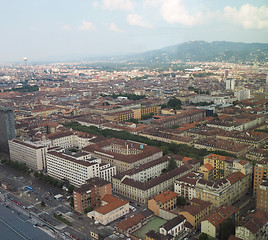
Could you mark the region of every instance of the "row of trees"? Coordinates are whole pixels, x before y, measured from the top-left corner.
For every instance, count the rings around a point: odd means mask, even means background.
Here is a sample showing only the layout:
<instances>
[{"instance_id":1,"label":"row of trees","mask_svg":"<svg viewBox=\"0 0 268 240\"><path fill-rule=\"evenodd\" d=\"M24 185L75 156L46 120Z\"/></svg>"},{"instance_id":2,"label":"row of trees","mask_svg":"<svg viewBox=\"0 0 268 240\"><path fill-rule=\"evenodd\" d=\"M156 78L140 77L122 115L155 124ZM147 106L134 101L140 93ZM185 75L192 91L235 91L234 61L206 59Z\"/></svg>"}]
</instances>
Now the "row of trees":
<instances>
[{"instance_id":1,"label":"row of trees","mask_svg":"<svg viewBox=\"0 0 268 240\"><path fill-rule=\"evenodd\" d=\"M27 167L25 163L21 163L9 160L1 160L1 163L11 167L12 168L17 170L29 176L30 175L33 173L33 176L37 179L49 185L62 189L63 186L65 186L68 188L68 192L71 194L73 192L74 188L74 186L70 184L68 183L70 182L64 182L47 175L43 174L43 172L40 172L34 171L31 169Z\"/></svg>"},{"instance_id":2,"label":"row of trees","mask_svg":"<svg viewBox=\"0 0 268 240\"><path fill-rule=\"evenodd\" d=\"M181 109L181 105L182 105L181 101L179 99L172 97L174 98L170 98L168 102L166 103L168 104L162 104L161 106L162 110L164 108L171 108L175 110L177 110Z\"/></svg>"},{"instance_id":3,"label":"row of trees","mask_svg":"<svg viewBox=\"0 0 268 240\"><path fill-rule=\"evenodd\" d=\"M9 89L5 89L4 92L14 91L23 92L32 92L39 91L39 87L36 85L32 86L28 85L23 85L22 87Z\"/></svg>"},{"instance_id":4,"label":"row of trees","mask_svg":"<svg viewBox=\"0 0 268 240\"><path fill-rule=\"evenodd\" d=\"M77 122L72 122L64 124L67 127L76 130L85 132L110 138L117 138L125 140L130 140L144 143L151 146L155 146L161 148L164 154L165 155L169 153L172 153L189 157L195 158L203 161L203 157L212 152L205 150L207 149L199 149L189 146L185 144L177 144L173 142L171 143L164 142L156 140L154 140L125 131L117 131L109 129L106 129L102 130L94 126L83 126ZM222 155L227 156L234 157L233 155L223 151L213 151L213 153Z\"/></svg>"}]
</instances>

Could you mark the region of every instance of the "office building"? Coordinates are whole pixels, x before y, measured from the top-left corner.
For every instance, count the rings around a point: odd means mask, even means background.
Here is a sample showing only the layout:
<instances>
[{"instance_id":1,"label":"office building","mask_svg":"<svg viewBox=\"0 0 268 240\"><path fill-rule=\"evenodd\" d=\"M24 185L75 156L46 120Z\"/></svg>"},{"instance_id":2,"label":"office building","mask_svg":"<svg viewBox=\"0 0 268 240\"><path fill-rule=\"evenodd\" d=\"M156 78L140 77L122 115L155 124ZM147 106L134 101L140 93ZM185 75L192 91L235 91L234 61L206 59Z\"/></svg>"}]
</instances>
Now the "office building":
<instances>
[{"instance_id":1,"label":"office building","mask_svg":"<svg viewBox=\"0 0 268 240\"><path fill-rule=\"evenodd\" d=\"M259 209L263 211L268 215L268 180L264 180L261 184L260 182L258 189L257 187L257 209Z\"/></svg>"},{"instance_id":2,"label":"office building","mask_svg":"<svg viewBox=\"0 0 268 240\"><path fill-rule=\"evenodd\" d=\"M36 171L45 170L46 168L46 160L47 146L46 146L42 144L28 141L24 141L17 139L13 139L8 141L9 145L10 156L10 160L26 164L26 166Z\"/></svg>"},{"instance_id":3,"label":"office building","mask_svg":"<svg viewBox=\"0 0 268 240\"><path fill-rule=\"evenodd\" d=\"M83 213L85 209L89 208L87 207L93 207L91 208L97 207L101 205L101 201L107 193L108 194L112 194L112 190L111 183L103 179L99 178L93 178L86 181L86 184L83 185L79 188L75 188L73 192L74 204L74 209L78 212Z\"/></svg>"},{"instance_id":4,"label":"office building","mask_svg":"<svg viewBox=\"0 0 268 240\"><path fill-rule=\"evenodd\" d=\"M7 108L2 106L0 106L0 147L0 151L7 153L9 152L9 149L8 140L10 140L16 137L15 130L14 115L12 109Z\"/></svg>"}]
</instances>

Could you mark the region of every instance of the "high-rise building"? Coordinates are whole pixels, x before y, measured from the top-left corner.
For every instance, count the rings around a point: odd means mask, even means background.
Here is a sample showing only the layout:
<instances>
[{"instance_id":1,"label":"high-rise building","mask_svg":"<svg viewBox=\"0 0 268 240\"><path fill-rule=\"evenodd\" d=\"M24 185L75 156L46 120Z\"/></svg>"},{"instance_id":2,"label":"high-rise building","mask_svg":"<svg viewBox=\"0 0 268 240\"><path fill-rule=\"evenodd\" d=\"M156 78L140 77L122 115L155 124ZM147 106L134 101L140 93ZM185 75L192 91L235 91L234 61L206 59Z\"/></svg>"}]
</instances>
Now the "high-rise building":
<instances>
[{"instance_id":1,"label":"high-rise building","mask_svg":"<svg viewBox=\"0 0 268 240\"><path fill-rule=\"evenodd\" d=\"M263 161L257 163L254 167L254 178L253 189L255 193L256 191L259 186L259 184L263 182L263 180L267 180L268 178L268 162L267 160L263 160Z\"/></svg>"},{"instance_id":2,"label":"high-rise building","mask_svg":"<svg viewBox=\"0 0 268 240\"><path fill-rule=\"evenodd\" d=\"M268 98L268 72L266 75L266 98Z\"/></svg>"},{"instance_id":3,"label":"high-rise building","mask_svg":"<svg viewBox=\"0 0 268 240\"><path fill-rule=\"evenodd\" d=\"M250 97L250 90L248 89L244 89L246 90L240 90L235 92L234 95L237 99L239 101L245 100L246 99L250 99L251 95Z\"/></svg>"},{"instance_id":4,"label":"high-rise building","mask_svg":"<svg viewBox=\"0 0 268 240\"><path fill-rule=\"evenodd\" d=\"M226 80L226 90L234 90L235 84L235 80L230 78L229 78L227 79Z\"/></svg>"},{"instance_id":5,"label":"high-rise building","mask_svg":"<svg viewBox=\"0 0 268 240\"><path fill-rule=\"evenodd\" d=\"M8 153L9 151L8 139L9 140L10 140L16 137L15 131L14 114L12 110L12 109L4 107L5 106L0 106L0 149L1 152L5 152Z\"/></svg>"},{"instance_id":6,"label":"high-rise building","mask_svg":"<svg viewBox=\"0 0 268 240\"><path fill-rule=\"evenodd\" d=\"M263 181L263 182L259 184L259 186L257 190L257 209L259 209L267 213L268 215L268 181L266 180Z\"/></svg>"}]
</instances>

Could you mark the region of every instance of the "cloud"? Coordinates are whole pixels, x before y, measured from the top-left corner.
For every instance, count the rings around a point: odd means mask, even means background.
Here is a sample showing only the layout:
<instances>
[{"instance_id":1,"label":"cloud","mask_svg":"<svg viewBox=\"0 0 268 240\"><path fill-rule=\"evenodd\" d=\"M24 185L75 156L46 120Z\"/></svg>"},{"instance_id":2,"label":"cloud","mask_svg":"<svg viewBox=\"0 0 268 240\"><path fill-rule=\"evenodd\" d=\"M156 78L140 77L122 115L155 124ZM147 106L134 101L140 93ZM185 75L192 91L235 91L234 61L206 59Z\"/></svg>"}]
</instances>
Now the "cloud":
<instances>
[{"instance_id":1,"label":"cloud","mask_svg":"<svg viewBox=\"0 0 268 240\"><path fill-rule=\"evenodd\" d=\"M109 29L114 32L124 32L122 30L118 28L116 24L112 22L112 23L109 24Z\"/></svg>"},{"instance_id":2,"label":"cloud","mask_svg":"<svg viewBox=\"0 0 268 240\"><path fill-rule=\"evenodd\" d=\"M161 1L160 13L162 17L166 22L171 23L178 23L183 25L187 25L189 26L198 24L203 23L206 17L199 12L191 15L186 8L183 3L183 0L163 0L165 1Z\"/></svg>"},{"instance_id":3,"label":"cloud","mask_svg":"<svg viewBox=\"0 0 268 240\"><path fill-rule=\"evenodd\" d=\"M93 7L99 7L99 3L96 1L95 0L92 4Z\"/></svg>"},{"instance_id":4,"label":"cloud","mask_svg":"<svg viewBox=\"0 0 268 240\"><path fill-rule=\"evenodd\" d=\"M132 11L133 9L133 4L132 0L102 0L101 3L96 2L93 2L93 6L96 7L100 6L104 8L105 9L112 11L115 10Z\"/></svg>"},{"instance_id":5,"label":"cloud","mask_svg":"<svg viewBox=\"0 0 268 240\"><path fill-rule=\"evenodd\" d=\"M95 30L95 27L93 23L91 22L90 22L83 20L82 24L78 27L78 30L81 31L86 31Z\"/></svg>"},{"instance_id":6,"label":"cloud","mask_svg":"<svg viewBox=\"0 0 268 240\"><path fill-rule=\"evenodd\" d=\"M153 27L153 26L145 21L144 20L142 16L135 14L129 14L127 17L127 21L130 25L137 26L141 27L146 28L152 29Z\"/></svg>"},{"instance_id":7,"label":"cloud","mask_svg":"<svg viewBox=\"0 0 268 240\"><path fill-rule=\"evenodd\" d=\"M64 32L65 31L69 32L73 30L72 29L70 25L68 24L63 25L61 28Z\"/></svg>"},{"instance_id":8,"label":"cloud","mask_svg":"<svg viewBox=\"0 0 268 240\"><path fill-rule=\"evenodd\" d=\"M223 16L227 19L231 21L233 23L241 25L246 29L261 29L268 28L268 7L264 6L261 6L260 8L253 6L249 4L244 4L238 11L235 7L233 8L229 6L225 7L224 10Z\"/></svg>"}]
</instances>

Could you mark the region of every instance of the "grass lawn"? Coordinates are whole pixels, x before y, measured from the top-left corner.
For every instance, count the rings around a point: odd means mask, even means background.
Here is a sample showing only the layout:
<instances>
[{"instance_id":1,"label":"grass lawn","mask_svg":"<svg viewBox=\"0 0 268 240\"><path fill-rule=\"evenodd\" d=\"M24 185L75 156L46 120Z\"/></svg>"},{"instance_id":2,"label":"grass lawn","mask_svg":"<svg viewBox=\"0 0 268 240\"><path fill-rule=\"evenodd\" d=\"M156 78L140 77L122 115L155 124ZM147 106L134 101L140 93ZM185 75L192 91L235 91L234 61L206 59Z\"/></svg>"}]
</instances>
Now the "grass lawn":
<instances>
[{"instance_id":1,"label":"grass lawn","mask_svg":"<svg viewBox=\"0 0 268 240\"><path fill-rule=\"evenodd\" d=\"M148 221L148 223L138 230L136 232L132 233L133 235L138 237L142 239L146 239L146 238L145 234L151 230L158 232L158 228L162 225L166 223L167 221L159 217L155 216Z\"/></svg>"}]
</instances>

